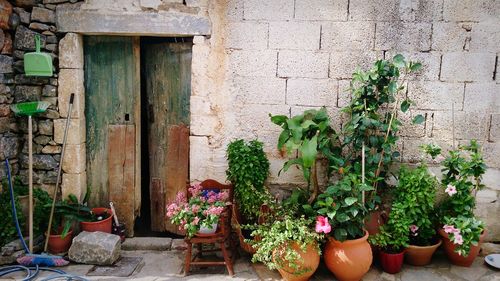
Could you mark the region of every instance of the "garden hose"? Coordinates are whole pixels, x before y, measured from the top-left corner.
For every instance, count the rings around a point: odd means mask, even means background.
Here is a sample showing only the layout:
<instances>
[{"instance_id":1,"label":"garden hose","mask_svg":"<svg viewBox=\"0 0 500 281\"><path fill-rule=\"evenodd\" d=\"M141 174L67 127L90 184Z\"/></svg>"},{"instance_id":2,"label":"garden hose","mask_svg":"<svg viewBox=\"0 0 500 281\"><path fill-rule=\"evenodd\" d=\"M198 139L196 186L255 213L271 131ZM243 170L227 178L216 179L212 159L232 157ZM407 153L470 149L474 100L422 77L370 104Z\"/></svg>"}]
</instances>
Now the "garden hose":
<instances>
[{"instance_id":1,"label":"garden hose","mask_svg":"<svg viewBox=\"0 0 500 281\"><path fill-rule=\"evenodd\" d=\"M59 275L53 275L46 278L42 280L54 280L58 278L66 278L62 280L76 280L87 281L88 279L81 277L69 274L61 270L45 267L39 267L38 265L31 267L20 265L13 265L7 266L0 267L0 277L16 272L21 271L25 271L27 275L21 280L25 281L29 281L33 280L39 274L40 270L45 271L49 271L57 273ZM26 253L31 254L26 244L22 235L17 217L17 210L15 206L15 200L11 177L11 173L8 159L6 157L5 164L7 169L7 173L10 195L12 209L12 213L14 222L17 232L19 238Z\"/></svg>"}]
</instances>

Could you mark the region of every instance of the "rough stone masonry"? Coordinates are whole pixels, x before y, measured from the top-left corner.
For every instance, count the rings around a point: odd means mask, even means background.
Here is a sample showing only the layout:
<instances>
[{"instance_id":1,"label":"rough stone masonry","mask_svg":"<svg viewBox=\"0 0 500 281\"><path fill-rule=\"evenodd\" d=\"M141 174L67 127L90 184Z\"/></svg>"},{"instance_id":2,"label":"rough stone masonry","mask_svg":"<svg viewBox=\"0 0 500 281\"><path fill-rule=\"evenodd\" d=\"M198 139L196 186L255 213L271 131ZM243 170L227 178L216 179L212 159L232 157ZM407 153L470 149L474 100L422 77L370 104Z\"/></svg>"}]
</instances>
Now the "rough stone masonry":
<instances>
[{"instance_id":1,"label":"rough stone masonry","mask_svg":"<svg viewBox=\"0 0 500 281\"><path fill-rule=\"evenodd\" d=\"M225 150L228 143L235 138L258 139L264 142L266 152L271 162L269 185L282 187L304 184L300 172L291 170L278 176L278 172L286 160L275 148L280 129L269 121L268 113L294 115L306 109L326 106L336 127L343 121L339 110L349 102L348 87L351 74L358 65L366 69L377 58L389 58L398 53L423 63L423 70L414 79L407 81L408 96L417 103L409 113L400 117L405 121L399 145L402 162L415 163L420 160L419 144L433 142L448 150L452 147L451 104L455 105L457 143L464 143L477 138L482 144L489 169L483 181L488 187L477 194L477 212L488 226L488 240L500 241L500 111L499 55L500 51L500 1L490 0L238 0L88 0L81 5L72 0L10 0L20 20L18 28L4 31L6 46L13 39L15 47L9 52L4 46L0 60L0 149L14 159L16 174L26 175L24 134L26 130L23 120L16 121L7 106L14 102L35 98L52 100L54 106L37 124L37 181L49 186L53 180L52 167L58 159L60 147L54 127L62 128L62 121L55 120L67 116L60 104L67 94L61 95L61 82L66 85L82 85L83 70L82 57L66 57L77 64L60 65L58 76L50 79L35 80L22 76L22 53L33 48L26 38L36 32L45 34L44 51L53 52L56 66L64 60L65 54L81 55L81 34L65 34L63 26L67 21L58 20L59 6L74 5L78 11L92 15L100 34L150 35L163 30L157 27L166 21L171 21L180 34L190 28L196 28L206 20L211 24L202 34L194 34L192 76L190 158L191 181L209 178L224 180L226 167ZM85 154L84 117L81 113L74 125L73 150L66 153L77 155L78 168L65 170L65 189L85 186ZM112 21L143 19L142 27L113 26ZM413 126L410 121L415 114L424 114L425 123ZM54 25L51 10L56 12Z\"/></svg>"}]
</instances>

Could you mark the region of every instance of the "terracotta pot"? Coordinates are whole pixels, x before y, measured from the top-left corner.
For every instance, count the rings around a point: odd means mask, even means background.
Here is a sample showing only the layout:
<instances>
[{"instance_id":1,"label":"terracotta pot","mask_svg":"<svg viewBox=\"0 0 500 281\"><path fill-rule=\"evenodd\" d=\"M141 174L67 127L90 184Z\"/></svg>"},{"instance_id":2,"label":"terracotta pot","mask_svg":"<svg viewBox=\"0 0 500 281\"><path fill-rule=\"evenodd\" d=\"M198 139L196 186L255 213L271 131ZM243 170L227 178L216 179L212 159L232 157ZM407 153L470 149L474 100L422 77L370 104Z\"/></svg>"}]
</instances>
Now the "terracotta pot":
<instances>
[{"instance_id":1,"label":"terracotta pot","mask_svg":"<svg viewBox=\"0 0 500 281\"><path fill-rule=\"evenodd\" d=\"M393 274L400 272L403 264L405 250L399 253L394 254L390 253L387 253L382 250L380 250L379 255L380 262L384 271L388 273Z\"/></svg>"},{"instance_id":2,"label":"terracotta pot","mask_svg":"<svg viewBox=\"0 0 500 281\"><path fill-rule=\"evenodd\" d=\"M379 233L379 229L383 222L382 212L380 210L376 210L376 211L371 212L366 221L365 222L365 229L368 231L369 235L374 235L378 233Z\"/></svg>"},{"instance_id":3,"label":"terracotta pot","mask_svg":"<svg viewBox=\"0 0 500 281\"><path fill-rule=\"evenodd\" d=\"M421 266L429 264L431 262L433 254L442 243L441 238L436 244L428 246L421 246L411 245L406 249L405 256L405 260L408 264L416 266Z\"/></svg>"},{"instance_id":4,"label":"terracotta pot","mask_svg":"<svg viewBox=\"0 0 500 281\"><path fill-rule=\"evenodd\" d=\"M53 254L57 254L66 253L69 249L71 245L72 241L72 235L73 231L71 229L64 238L61 238L61 235L57 234L50 234L48 244L48 248L49 252Z\"/></svg>"},{"instance_id":5,"label":"terracotta pot","mask_svg":"<svg viewBox=\"0 0 500 281\"><path fill-rule=\"evenodd\" d=\"M295 250L300 256L297 262L301 274L294 274L295 270L291 268L287 265L283 267L278 269L279 273L280 273L284 280L291 281L305 281L309 280L311 276L315 273L319 265L320 260L320 256L318 253L316 243L307 245L306 251L304 253L296 242L292 242L291 248ZM273 261L275 261L275 257L276 251L273 254Z\"/></svg>"},{"instance_id":6,"label":"terracotta pot","mask_svg":"<svg viewBox=\"0 0 500 281\"><path fill-rule=\"evenodd\" d=\"M452 264L465 267L470 267L477 256L481 248L481 244L484 239L486 235L486 230L484 230L480 237L479 243L475 246L471 245L469 253L466 257L462 256L455 252L455 244L448 239L448 234L440 227L439 232L443 239L443 247L446 255Z\"/></svg>"},{"instance_id":7,"label":"terracotta pot","mask_svg":"<svg viewBox=\"0 0 500 281\"><path fill-rule=\"evenodd\" d=\"M112 227L112 212L110 209L106 208L93 208L92 211L94 214L99 215L103 214L106 212L109 216L109 217L100 221L94 222L80 222L80 227L82 231L92 232L99 231L107 233L111 233Z\"/></svg>"},{"instance_id":8,"label":"terracotta pot","mask_svg":"<svg viewBox=\"0 0 500 281\"><path fill-rule=\"evenodd\" d=\"M371 248L367 241L369 232L365 231L365 236L361 238L353 240L347 240L343 242L338 241L331 237L330 236L325 248L324 255L325 264L328 268L335 276L339 281L351 281L360 280L369 270L373 260Z\"/></svg>"}]
</instances>

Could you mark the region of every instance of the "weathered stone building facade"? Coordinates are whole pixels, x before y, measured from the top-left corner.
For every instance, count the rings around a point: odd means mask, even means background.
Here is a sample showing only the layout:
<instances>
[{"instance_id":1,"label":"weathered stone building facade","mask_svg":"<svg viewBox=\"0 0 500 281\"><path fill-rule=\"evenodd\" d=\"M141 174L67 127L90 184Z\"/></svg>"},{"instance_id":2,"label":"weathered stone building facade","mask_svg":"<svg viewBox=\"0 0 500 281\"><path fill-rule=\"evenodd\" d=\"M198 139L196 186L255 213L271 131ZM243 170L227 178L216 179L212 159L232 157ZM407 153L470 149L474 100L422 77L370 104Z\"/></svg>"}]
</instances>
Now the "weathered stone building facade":
<instances>
[{"instance_id":1,"label":"weathered stone building facade","mask_svg":"<svg viewBox=\"0 0 500 281\"><path fill-rule=\"evenodd\" d=\"M0 62L0 147L7 157L14 159L16 173L26 175L25 122L15 118L7 105L32 98L52 101L52 109L38 120L35 142L36 182L50 188L55 182L54 168L58 161L66 108L59 106L66 103L71 91L78 95L68 148L68 164L64 166L63 191L82 194L86 188L85 159L85 132L82 34L160 36L193 36L190 153L190 177L192 181L210 178L224 180L226 167L225 150L228 143L236 138L263 140L271 165L270 185L303 184L301 173L291 170L278 176L278 171L286 160L276 148L280 128L270 122L268 113L295 115L306 109L326 106L335 126L341 123L340 109L348 103L350 97L346 91L352 73L357 66L368 67L377 58L389 58L398 53L424 64L421 73L407 82L408 96L417 103L408 114L400 116L404 121L400 144L402 162L417 163L420 159L419 144L433 142L439 144L446 150L452 147L452 102L455 106L457 143L463 143L475 138L481 142L489 169L484 180L487 188L477 194L478 205L477 212L488 224L488 240L500 241L500 161L500 84L498 58L500 51L500 2L493 0L277 0L270 1L254 0L88 0L83 3L65 0L11 0L21 21L15 30L5 31L5 46L12 38L14 47L11 52L2 50ZM44 50L53 53L58 75L51 79L29 78L22 75L22 53L33 48L25 38L32 32L43 33ZM410 121L415 114L425 115L425 123L413 126Z\"/></svg>"}]
</instances>

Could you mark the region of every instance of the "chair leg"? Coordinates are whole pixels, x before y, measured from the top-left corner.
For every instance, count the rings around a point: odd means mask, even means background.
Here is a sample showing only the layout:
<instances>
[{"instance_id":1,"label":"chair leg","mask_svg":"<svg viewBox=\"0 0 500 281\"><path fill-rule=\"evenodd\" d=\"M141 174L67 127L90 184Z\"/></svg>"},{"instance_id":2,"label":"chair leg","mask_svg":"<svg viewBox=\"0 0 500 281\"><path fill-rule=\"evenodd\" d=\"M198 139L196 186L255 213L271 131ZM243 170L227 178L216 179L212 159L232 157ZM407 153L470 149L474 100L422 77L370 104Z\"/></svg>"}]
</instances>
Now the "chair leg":
<instances>
[{"instance_id":1,"label":"chair leg","mask_svg":"<svg viewBox=\"0 0 500 281\"><path fill-rule=\"evenodd\" d=\"M234 276L233 266L231 257L230 257L226 247L225 242L221 242L220 244L224 259L228 272L230 276Z\"/></svg>"},{"instance_id":2,"label":"chair leg","mask_svg":"<svg viewBox=\"0 0 500 281\"><path fill-rule=\"evenodd\" d=\"M192 250L192 243L188 242L187 241L187 246L185 259L184 272L184 276L187 276L189 273L191 260Z\"/></svg>"}]
</instances>

